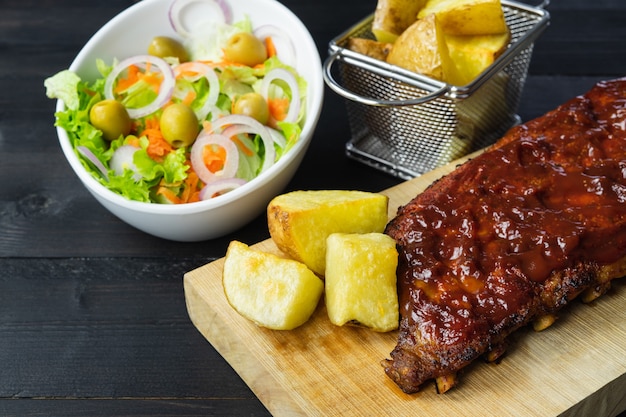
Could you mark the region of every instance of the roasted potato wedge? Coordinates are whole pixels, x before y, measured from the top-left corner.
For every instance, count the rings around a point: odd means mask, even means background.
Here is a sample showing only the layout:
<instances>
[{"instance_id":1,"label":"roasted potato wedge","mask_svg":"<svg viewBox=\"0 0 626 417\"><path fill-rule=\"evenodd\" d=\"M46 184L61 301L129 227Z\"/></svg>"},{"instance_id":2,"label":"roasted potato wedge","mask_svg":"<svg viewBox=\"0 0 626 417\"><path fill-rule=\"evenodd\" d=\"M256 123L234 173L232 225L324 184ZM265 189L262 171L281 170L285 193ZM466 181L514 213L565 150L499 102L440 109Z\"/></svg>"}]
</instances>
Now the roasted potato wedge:
<instances>
[{"instance_id":1,"label":"roasted potato wedge","mask_svg":"<svg viewBox=\"0 0 626 417\"><path fill-rule=\"evenodd\" d=\"M455 65L450 56L443 31L435 14L431 14L416 21L399 36L393 45L387 57L387 62L417 73L442 81L454 80L458 78Z\"/></svg>"},{"instance_id":2,"label":"roasted potato wedge","mask_svg":"<svg viewBox=\"0 0 626 417\"><path fill-rule=\"evenodd\" d=\"M431 14L435 14L440 22L443 31L448 34L457 35L477 35L500 34L507 31L507 26L500 0L428 0L425 6L421 9L417 16L419 20Z\"/></svg>"},{"instance_id":3,"label":"roasted potato wedge","mask_svg":"<svg viewBox=\"0 0 626 417\"><path fill-rule=\"evenodd\" d=\"M240 314L260 326L276 330L290 330L304 324L314 312L323 293L324 286L323 281L303 264L299 262L256 250L239 241L232 241L229 245L225 258L222 278L224 290L228 303Z\"/></svg>"},{"instance_id":4,"label":"roasted potato wedge","mask_svg":"<svg viewBox=\"0 0 626 417\"><path fill-rule=\"evenodd\" d=\"M390 43L382 42L370 39L353 37L347 40L347 48L353 51L370 57L378 60L385 61L393 44Z\"/></svg>"},{"instance_id":5,"label":"roasted potato wedge","mask_svg":"<svg viewBox=\"0 0 626 417\"><path fill-rule=\"evenodd\" d=\"M329 318L333 324L341 326L345 324L363 326L378 332L386 332L398 328L399 312L396 282L396 272L398 257L395 240L389 236L381 233L355 234L334 233L327 240L325 291L325 301Z\"/></svg>"},{"instance_id":6,"label":"roasted potato wedge","mask_svg":"<svg viewBox=\"0 0 626 417\"><path fill-rule=\"evenodd\" d=\"M268 204L267 213L270 236L278 248L296 260L302 262L318 275L325 275L326 239L331 233L359 233L382 232L388 220L388 197L382 194L347 190L311 190L309 191L295 191L277 196Z\"/></svg>"},{"instance_id":7,"label":"roasted potato wedge","mask_svg":"<svg viewBox=\"0 0 626 417\"><path fill-rule=\"evenodd\" d=\"M426 0L378 0L372 23L372 32L378 41L388 43L393 43L401 33L409 27L417 18L419 10L426 4Z\"/></svg>"},{"instance_id":8,"label":"roasted potato wedge","mask_svg":"<svg viewBox=\"0 0 626 417\"><path fill-rule=\"evenodd\" d=\"M459 35L445 35L445 38L451 60L455 63L456 69L452 74L457 78L446 80L452 84L462 86L471 82L490 66L506 50L510 40L510 33L508 30L502 34L490 35L477 35L473 36Z\"/></svg>"}]
</instances>

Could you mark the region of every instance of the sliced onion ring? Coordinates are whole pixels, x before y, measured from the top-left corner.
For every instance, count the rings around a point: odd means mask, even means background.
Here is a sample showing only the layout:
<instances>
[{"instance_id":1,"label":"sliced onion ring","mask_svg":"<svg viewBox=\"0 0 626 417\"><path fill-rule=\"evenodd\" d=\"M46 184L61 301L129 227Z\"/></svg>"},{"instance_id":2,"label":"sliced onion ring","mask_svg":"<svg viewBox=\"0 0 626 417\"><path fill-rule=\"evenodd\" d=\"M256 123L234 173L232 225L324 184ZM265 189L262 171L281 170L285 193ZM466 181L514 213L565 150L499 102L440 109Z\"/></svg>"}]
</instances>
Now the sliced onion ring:
<instances>
[{"instance_id":1,"label":"sliced onion ring","mask_svg":"<svg viewBox=\"0 0 626 417\"><path fill-rule=\"evenodd\" d=\"M284 148L286 145L287 140L286 139L284 135L279 131L275 129L267 127L274 141L280 148Z\"/></svg>"},{"instance_id":2,"label":"sliced onion ring","mask_svg":"<svg viewBox=\"0 0 626 417\"><path fill-rule=\"evenodd\" d=\"M77 151L94 165L99 171L106 180L109 181L108 173L106 168L103 163L99 160L91 150L85 146L80 145L76 147Z\"/></svg>"},{"instance_id":3,"label":"sliced onion ring","mask_svg":"<svg viewBox=\"0 0 626 417\"><path fill-rule=\"evenodd\" d=\"M294 75L289 71L283 68L275 68L268 72L263 79L260 88L260 94L267 100L270 94L269 90L272 83L277 80L282 80L287 84L291 91L291 100L288 113L283 121L295 123L297 120L300 110L301 103L299 90L297 81Z\"/></svg>"},{"instance_id":4,"label":"sliced onion ring","mask_svg":"<svg viewBox=\"0 0 626 417\"><path fill-rule=\"evenodd\" d=\"M214 70L208 65L198 62L187 62L174 67L174 73L176 78L180 78L184 72L192 72L204 77L209 82L209 94L202 107L195 112L198 120L204 120L209 113L214 110L219 97L220 87L219 80Z\"/></svg>"},{"instance_id":5,"label":"sliced onion ring","mask_svg":"<svg viewBox=\"0 0 626 417\"><path fill-rule=\"evenodd\" d=\"M215 181L211 183L205 185L199 193L199 197L201 200L205 200L213 198L226 192L231 191L245 184L247 181L243 179L239 178L232 178L228 179L224 179Z\"/></svg>"},{"instance_id":6,"label":"sliced onion ring","mask_svg":"<svg viewBox=\"0 0 626 417\"><path fill-rule=\"evenodd\" d=\"M218 134L211 134L201 133L192 146L190 158L193 169L204 183L208 184L221 179L234 177L238 169L239 159L239 153L236 144L225 136ZM214 173L210 171L203 161L203 151L205 147L210 145L216 145L222 147L226 152L226 160L223 169Z\"/></svg>"},{"instance_id":7,"label":"sliced onion ring","mask_svg":"<svg viewBox=\"0 0 626 417\"><path fill-rule=\"evenodd\" d=\"M275 149L273 145L274 141L273 137L268 128L250 116L236 114L232 114L220 118L212 122L211 126L215 132L220 132L225 136L231 137L236 134L245 133L255 134L260 136L265 148L265 156L261 170L262 173L275 163L276 155ZM226 129L228 127L228 136ZM235 131L235 126L238 129Z\"/></svg>"},{"instance_id":8,"label":"sliced onion ring","mask_svg":"<svg viewBox=\"0 0 626 417\"><path fill-rule=\"evenodd\" d=\"M175 79L173 71L169 64L162 59L154 56L146 55L138 55L126 59L120 62L111 72L106 79L104 89L104 94L107 99L115 99L113 88L116 80L120 74L130 66L135 65L145 67L145 64L155 65L161 71L163 78L158 94L155 100L143 107L135 109L127 108L129 115L132 119L144 117L156 111L169 101L173 93L175 85Z\"/></svg>"},{"instance_id":9,"label":"sliced onion ring","mask_svg":"<svg viewBox=\"0 0 626 417\"><path fill-rule=\"evenodd\" d=\"M296 63L296 52L292 41L288 34L280 28L273 25L267 24L254 29L254 35L264 42L266 38L271 37L277 51L277 55L281 62L285 63L294 67Z\"/></svg>"},{"instance_id":10,"label":"sliced onion ring","mask_svg":"<svg viewBox=\"0 0 626 417\"><path fill-rule=\"evenodd\" d=\"M168 12L169 21L175 31L180 35L184 37L189 37L191 32L194 28L189 26L189 22L185 22L183 10L193 3L202 3L206 8L205 12L201 13L202 17L207 17L207 19L195 19L200 23L205 24L209 21L224 23L232 23L232 12L228 4L223 0L174 0L172 3ZM200 13L195 14L196 18Z\"/></svg>"}]
</instances>

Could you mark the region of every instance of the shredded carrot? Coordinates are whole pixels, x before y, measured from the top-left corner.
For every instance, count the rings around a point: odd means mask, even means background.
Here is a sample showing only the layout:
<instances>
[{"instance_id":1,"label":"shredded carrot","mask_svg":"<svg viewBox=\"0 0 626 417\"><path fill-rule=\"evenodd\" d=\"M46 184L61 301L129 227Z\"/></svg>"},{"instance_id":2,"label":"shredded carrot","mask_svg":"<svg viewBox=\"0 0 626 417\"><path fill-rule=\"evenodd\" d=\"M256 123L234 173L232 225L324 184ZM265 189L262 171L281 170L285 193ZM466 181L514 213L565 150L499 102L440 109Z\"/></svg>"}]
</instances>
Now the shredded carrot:
<instances>
[{"instance_id":1,"label":"shredded carrot","mask_svg":"<svg viewBox=\"0 0 626 417\"><path fill-rule=\"evenodd\" d=\"M144 130L138 136L147 136L149 143L146 151L150 157L156 161L162 161L166 155L173 151L172 146L163 138L159 124L159 120L155 117L146 120L146 125Z\"/></svg>"},{"instance_id":2,"label":"shredded carrot","mask_svg":"<svg viewBox=\"0 0 626 417\"><path fill-rule=\"evenodd\" d=\"M155 73L145 73L142 79L144 81L151 85L154 91L157 92L159 91L162 82L162 78L159 74Z\"/></svg>"},{"instance_id":3,"label":"shredded carrot","mask_svg":"<svg viewBox=\"0 0 626 417\"><path fill-rule=\"evenodd\" d=\"M128 67L126 78L119 78L114 89L115 94L125 90L134 84L139 80L139 67L135 65L132 65Z\"/></svg>"},{"instance_id":4,"label":"shredded carrot","mask_svg":"<svg viewBox=\"0 0 626 417\"><path fill-rule=\"evenodd\" d=\"M181 204L200 201L200 191L199 186L201 183L199 178L191 166L188 160L187 163L189 169L187 172L187 176L182 185L182 192L178 196L162 178L156 191L156 195L161 195L173 204Z\"/></svg>"},{"instance_id":5,"label":"shredded carrot","mask_svg":"<svg viewBox=\"0 0 626 417\"><path fill-rule=\"evenodd\" d=\"M272 118L278 121L284 120L287 115L289 108L289 100L285 98L280 99L276 98L268 98L267 102L269 107L270 114Z\"/></svg>"},{"instance_id":6,"label":"shredded carrot","mask_svg":"<svg viewBox=\"0 0 626 417\"><path fill-rule=\"evenodd\" d=\"M254 155L254 151L247 146L236 136L232 136L230 139L235 143L242 152L248 156L252 156Z\"/></svg>"},{"instance_id":7,"label":"shredded carrot","mask_svg":"<svg viewBox=\"0 0 626 417\"><path fill-rule=\"evenodd\" d=\"M211 122L207 120L203 120L201 123L204 130L208 132L212 131L212 127Z\"/></svg>"},{"instance_id":8,"label":"shredded carrot","mask_svg":"<svg viewBox=\"0 0 626 417\"><path fill-rule=\"evenodd\" d=\"M200 184L199 178L195 172L191 168L188 172L187 178L185 180L185 186L181 198L182 202L192 202L199 201L199 195L200 191L198 188L199 182Z\"/></svg>"},{"instance_id":9,"label":"shredded carrot","mask_svg":"<svg viewBox=\"0 0 626 417\"><path fill-rule=\"evenodd\" d=\"M276 56L277 53L275 45L272 38L268 36L265 40L265 44L267 52L268 58Z\"/></svg>"},{"instance_id":10,"label":"shredded carrot","mask_svg":"<svg viewBox=\"0 0 626 417\"><path fill-rule=\"evenodd\" d=\"M204 163L209 170L214 173L219 171L223 169L225 164L226 158L226 151L223 147L219 146L205 146L203 150L203 159Z\"/></svg>"},{"instance_id":11,"label":"shredded carrot","mask_svg":"<svg viewBox=\"0 0 626 417\"><path fill-rule=\"evenodd\" d=\"M159 186L156 192L157 195L161 195L165 197L166 199L175 204L180 204L184 202L172 191L168 188L163 186Z\"/></svg>"},{"instance_id":12,"label":"shredded carrot","mask_svg":"<svg viewBox=\"0 0 626 417\"><path fill-rule=\"evenodd\" d=\"M222 68L231 66L238 67L244 67L247 65L240 63L236 62L227 60L223 60L221 61L199 61L213 68Z\"/></svg>"},{"instance_id":13,"label":"shredded carrot","mask_svg":"<svg viewBox=\"0 0 626 417\"><path fill-rule=\"evenodd\" d=\"M162 76L161 74L150 71L150 63L148 62L143 73L137 65L132 65L128 67L126 77L119 78L114 89L114 93L119 93L127 89L131 86L140 81L143 81L151 85L154 91L157 93L162 82Z\"/></svg>"},{"instance_id":14,"label":"shredded carrot","mask_svg":"<svg viewBox=\"0 0 626 417\"><path fill-rule=\"evenodd\" d=\"M191 106L192 103L195 99L197 95L195 91L194 90L190 90L187 94L182 101L182 103L188 106Z\"/></svg>"},{"instance_id":15,"label":"shredded carrot","mask_svg":"<svg viewBox=\"0 0 626 417\"><path fill-rule=\"evenodd\" d=\"M186 77L192 77L198 75L198 71L194 68L196 67L194 62L184 62L186 63L182 63L176 67L176 76L177 78Z\"/></svg>"}]
</instances>

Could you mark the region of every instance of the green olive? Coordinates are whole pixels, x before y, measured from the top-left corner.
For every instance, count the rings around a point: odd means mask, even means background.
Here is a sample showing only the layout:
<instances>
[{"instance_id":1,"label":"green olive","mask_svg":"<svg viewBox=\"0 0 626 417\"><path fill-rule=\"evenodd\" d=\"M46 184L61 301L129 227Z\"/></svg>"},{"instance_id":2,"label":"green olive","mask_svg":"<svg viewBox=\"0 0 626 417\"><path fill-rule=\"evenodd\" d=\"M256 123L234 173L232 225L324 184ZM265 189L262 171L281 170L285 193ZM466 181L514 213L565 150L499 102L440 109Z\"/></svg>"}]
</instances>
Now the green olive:
<instances>
[{"instance_id":1,"label":"green olive","mask_svg":"<svg viewBox=\"0 0 626 417\"><path fill-rule=\"evenodd\" d=\"M268 104L262 95L254 92L250 93L247 93L239 97L234 104L232 112L236 114L240 114L249 116L255 119L264 125L268 122L270 113Z\"/></svg>"},{"instance_id":2,"label":"green olive","mask_svg":"<svg viewBox=\"0 0 626 417\"><path fill-rule=\"evenodd\" d=\"M107 99L99 102L92 106L89 113L90 123L96 128L102 131L104 139L111 141L117 139L121 135L128 135L132 126L132 122L127 110L124 105L117 101L112 99Z\"/></svg>"},{"instance_id":3,"label":"green olive","mask_svg":"<svg viewBox=\"0 0 626 417\"><path fill-rule=\"evenodd\" d=\"M264 62L267 58L267 52L265 46L261 40L249 32L239 32L232 36L227 42L224 48L224 55L226 60L246 65L251 67Z\"/></svg>"},{"instance_id":4,"label":"green olive","mask_svg":"<svg viewBox=\"0 0 626 417\"><path fill-rule=\"evenodd\" d=\"M197 117L190 107L181 103L175 103L166 107L163 112L160 119L160 128L164 139L174 147L178 148L191 145L195 140L199 133L199 122Z\"/></svg>"},{"instance_id":5,"label":"green olive","mask_svg":"<svg viewBox=\"0 0 626 417\"><path fill-rule=\"evenodd\" d=\"M163 36L158 36L153 38L148 48L148 54L162 58L169 57L174 57L178 58L179 62L187 62L189 59L188 54L183 45L178 41L172 38Z\"/></svg>"}]
</instances>

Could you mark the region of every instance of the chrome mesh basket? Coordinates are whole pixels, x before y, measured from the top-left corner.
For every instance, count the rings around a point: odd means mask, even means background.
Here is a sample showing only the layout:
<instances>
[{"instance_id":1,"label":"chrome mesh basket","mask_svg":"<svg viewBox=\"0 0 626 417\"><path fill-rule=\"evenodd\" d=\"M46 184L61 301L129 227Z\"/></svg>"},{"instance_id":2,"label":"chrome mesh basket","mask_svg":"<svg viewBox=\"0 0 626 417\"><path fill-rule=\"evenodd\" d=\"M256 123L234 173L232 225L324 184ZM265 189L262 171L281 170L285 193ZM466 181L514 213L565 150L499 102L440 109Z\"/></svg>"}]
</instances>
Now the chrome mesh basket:
<instances>
[{"instance_id":1,"label":"chrome mesh basket","mask_svg":"<svg viewBox=\"0 0 626 417\"><path fill-rule=\"evenodd\" d=\"M511 32L511 39L505 52L486 70L468 85L454 86L401 68L347 49L346 45L350 37L375 39L371 29L373 14L332 40L329 45L329 55L324 64L324 80L331 89L345 98L352 139L346 143L346 154L352 158L400 178L410 179L493 143L521 119L516 114L531 58L534 42L549 23L549 15L541 6L535 7L511 1L501 1L507 23Z\"/></svg>"}]
</instances>

